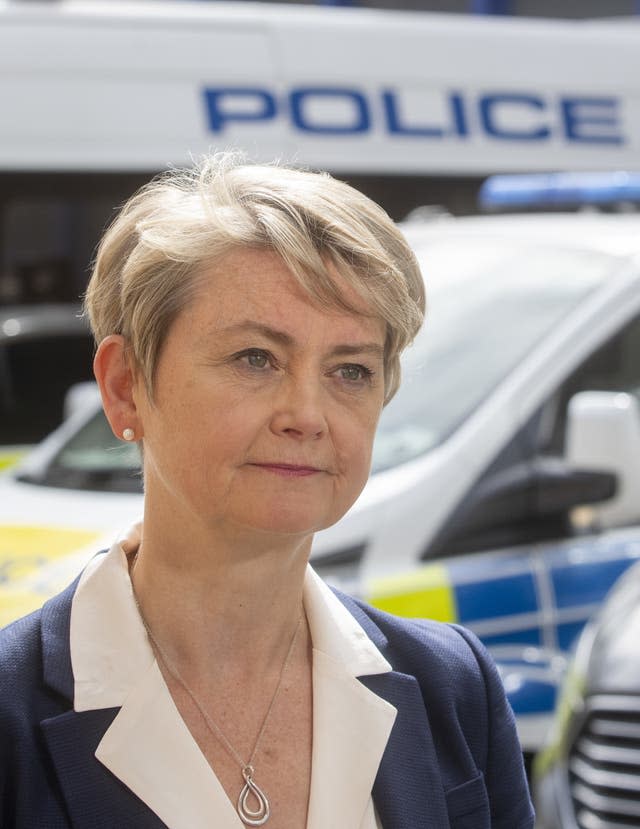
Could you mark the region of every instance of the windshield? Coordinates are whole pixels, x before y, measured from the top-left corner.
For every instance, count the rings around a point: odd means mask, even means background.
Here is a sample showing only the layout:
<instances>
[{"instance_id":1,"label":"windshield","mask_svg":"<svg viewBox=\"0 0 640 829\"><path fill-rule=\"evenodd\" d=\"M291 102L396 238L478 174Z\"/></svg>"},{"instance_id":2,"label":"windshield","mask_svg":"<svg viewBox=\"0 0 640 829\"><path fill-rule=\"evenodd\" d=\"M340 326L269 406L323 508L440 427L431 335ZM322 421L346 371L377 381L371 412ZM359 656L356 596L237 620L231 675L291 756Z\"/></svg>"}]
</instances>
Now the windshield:
<instances>
[{"instance_id":1,"label":"windshield","mask_svg":"<svg viewBox=\"0 0 640 829\"><path fill-rule=\"evenodd\" d=\"M0 329L0 445L35 443L59 425L63 418L65 393L72 384L87 380L92 376L93 342L88 332L76 332L48 334L39 334L33 338L3 337ZM13 320L9 319L5 324L5 328Z\"/></svg>"},{"instance_id":2,"label":"windshield","mask_svg":"<svg viewBox=\"0 0 640 829\"><path fill-rule=\"evenodd\" d=\"M41 474L24 473L17 476L21 480L48 486L90 490L121 492L142 492L142 484L139 450L136 443L123 443L114 436L101 408L62 448Z\"/></svg>"},{"instance_id":3,"label":"windshield","mask_svg":"<svg viewBox=\"0 0 640 829\"><path fill-rule=\"evenodd\" d=\"M383 412L374 447L372 471L376 472L416 458L441 443L487 398L489 394L533 349L558 322L569 313L601 282L612 266L612 260L606 256L587 252L518 245L508 242L473 238L442 241L421 247L415 246L427 288L427 317L425 325L402 359L403 375L401 388Z\"/></svg>"}]
</instances>

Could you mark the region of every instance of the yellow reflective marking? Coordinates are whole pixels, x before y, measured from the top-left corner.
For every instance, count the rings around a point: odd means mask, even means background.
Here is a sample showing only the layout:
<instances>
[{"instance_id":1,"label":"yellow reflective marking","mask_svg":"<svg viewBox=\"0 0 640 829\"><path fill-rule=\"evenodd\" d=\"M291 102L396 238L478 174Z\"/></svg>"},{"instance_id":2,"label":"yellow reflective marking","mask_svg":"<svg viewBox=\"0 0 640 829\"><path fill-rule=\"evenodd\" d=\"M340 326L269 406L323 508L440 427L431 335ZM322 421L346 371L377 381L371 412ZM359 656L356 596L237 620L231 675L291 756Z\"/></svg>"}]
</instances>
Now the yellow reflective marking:
<instances>
[{"instance_id":1,"label":"yellow reflective marking","mask_svg":"<svg viewBox=\"0 0 640 829\"><path fill-rule=\"evenodd\" d=\"M446 566L439 564L432 564L407 574L374 579L368 583L364 599L379 609L399 616L427 618L442 621L455 622L458 618L455 596Z\"/></svg>"},{"instance_id":2,"label":"yellow reflective marking","mask_svg":"<svg viewBox=\"0 0 640 829\"><path fill-rule=\"evenodd\" d=\"M0 585L5 585L34 572L48 562L63 557L80 549L100 537L101 533L86 530L64 529L42 526L37 527L16 525L0 525Z\"/></svg>"},{"instance_id":3,"label":"yellow reflective marking","mask_svg":"<svg viewBox=\"0 0 640 829\"><path fill-rule=\"evenodd\" d=\"M7 469L16 464L24 455L26 451L0 451L0 471Z\"/></svg>"},{"instance_id":4,"label":"yellow reflective marking","mask_svg":"<svg viewBox=\"0 0 640 829\"><path fill-rule=\"evenodd\" d=\"M571 662L562 683L561 692L557 701L552 724L546 737L542 748L535 757L533 767L533 779L539 779L548 773L553 766L557 764L561 757L569 732L569 728L575 712L582 710L586 689L586 676L578 672L575 663Z\"/></svg>"}]
</instances>

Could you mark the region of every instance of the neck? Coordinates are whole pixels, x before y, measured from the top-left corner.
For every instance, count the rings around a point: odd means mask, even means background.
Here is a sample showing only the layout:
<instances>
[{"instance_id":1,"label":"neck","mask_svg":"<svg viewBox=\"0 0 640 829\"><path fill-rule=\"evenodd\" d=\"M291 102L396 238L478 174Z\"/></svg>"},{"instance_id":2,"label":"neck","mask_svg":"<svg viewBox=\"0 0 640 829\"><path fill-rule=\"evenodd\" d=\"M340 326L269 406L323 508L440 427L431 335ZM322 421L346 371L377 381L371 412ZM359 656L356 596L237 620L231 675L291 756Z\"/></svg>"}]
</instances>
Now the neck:
<instances>
[{"instance_id":1,"label":"neck","mask_svg":"<svg viewBox=\"0 0 640 829\"><path fill-rule=\"evenodd\" d=\"M205 671L207 666L225 665L226 670L250 680L280 664L302 611L302 591L311 538L282 539L254 533L234 534L232 541L222 532L190 533L188 537L181 526L179 535L145 516L143 539L132 568L132 582L145 621L171 661L181 669Z\"/></svg>"}]
</instances>

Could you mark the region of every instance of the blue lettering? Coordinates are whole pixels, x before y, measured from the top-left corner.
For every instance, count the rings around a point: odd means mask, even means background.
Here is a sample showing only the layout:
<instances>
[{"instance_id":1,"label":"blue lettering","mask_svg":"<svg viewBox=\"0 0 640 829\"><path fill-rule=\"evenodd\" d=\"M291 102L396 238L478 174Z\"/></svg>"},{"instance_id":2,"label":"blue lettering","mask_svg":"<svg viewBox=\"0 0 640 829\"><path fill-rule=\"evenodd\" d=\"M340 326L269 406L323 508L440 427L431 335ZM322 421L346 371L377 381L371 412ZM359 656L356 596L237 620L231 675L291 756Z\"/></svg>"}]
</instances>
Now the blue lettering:
<instances>
[{"instance_id":1,"label":"blue lettering","mask_svg":"<svg viewBox=\"0 0 640 829\"><path fill-rule=\"evenodd\" d=\"M391 90L384 90L382 94L382 99L388 130L392 134L421 137L441 138L451 134L462 137L468 135L468 125L464 98L462 94L458 92L451 93L447 98L447 102L451 116L450 129L426 124L420 125L410 125L403 123L399 113L398 98L398 92Z\"/></svg>"},{"instance_id":2,"label":"blue lettering","mask_svg":"<svg viewBox=\"0 0 640 829\"><path fill-rule=\"evenodd\" d=\"M454 130L455 134L461 137L469 135L464 98L461 93L455 92L450 95L450 102L452 113Z\"/></svg>"},{"instance_id":3,"label":"blue lettering","mask_svg":"<svg viewBox=\"0 0 640 829\"><path fill-rule=\"evenodd\" d=\"M389 133L409 136L442 138L444 135L444 129L440 127L424 125L418 126L409 126L402 123L398 112L397 99L397 93L388 89L382 93L383 104Z\"/></svg>"},{"instance_id":4,"label":"blue lettering","mask_svg":"<svg viewBox=\"0 0 640 829\"><path fill-rule=\"evenodd\" d=\"M210 129L215 132L222 132L228 122L266 121L274 118L277 110L275 96L266 90L253 87L222 87L218 88L205 88L204 92Z\"/></svg>"},{"instance_id":5,"label":"blue lettering","mask_svg":"<svg viewBox=\"0 0 640 829\"><path fill-rule=\"evenodd\" d=\"M288 116L291 127L304 133L350 136L383 128L389 135L431 139L466 138L479 131L492 140L516 142L543 142L558 134L568 143L621 145L625 143L620 116L621 100L614 96L561 96L554 102L534 93L494 92L482 94L475 99L458 90L445 93L443 123L420 121L403 106L402 90L386 87L378 92L384 119L380 125L372 121L376 98L357 88L326 86L294 87L280 99L276 91L257 86L245 87L210 87L204 89L208 123L212 132L221 133L230 125L239 123L264 124ZM478 120L469 118L473 109L477 105Z\"/></svg>"},{"instance_id":6,"label":"blue lettering","mask_svg":"<svg viewBox=\"0 0 640 829\"><path fill-rule=\"evenodd\" d=\"M289 97L292 121L295 127L302 131L320 134L343 135L367 132L370 128L370 118L368 105L365 96L356 90L336 87L305 87L292 90ZM348 123L313 123L306 111L306 104L313 98L342 100L348 102L352 109L353 115L352 120Z\"/></svg>"},{"instance_id":7,"label":"blue lettering","mask_svg":"<svg viewBox=\"0 0 640 829\"><path fill-rule=\"evenodd\" d=\"M624 144L624 138L618 131L618 99L611 97L571 97L561 99L560 103L565 135L569 141L612 144Z\"/></svg>"},{"instance_id":8,"label":"blue lettering","mask_svg":"<svg viewBox=\"0 0 640 829\"><path fill-rule=\"evenodd\" d=\"M544 100L536 95L505 93L496 93L481 96L479 100L479 109L482 126L487 135L501 140L522 141L538 141L548 139L551 134L549 127L545 126L534 127L528 130L520 129L506 128L498 123L500 109L509 108L527 108L539 112L544 112L546 105Z\"/></svg>"}]
</instances>

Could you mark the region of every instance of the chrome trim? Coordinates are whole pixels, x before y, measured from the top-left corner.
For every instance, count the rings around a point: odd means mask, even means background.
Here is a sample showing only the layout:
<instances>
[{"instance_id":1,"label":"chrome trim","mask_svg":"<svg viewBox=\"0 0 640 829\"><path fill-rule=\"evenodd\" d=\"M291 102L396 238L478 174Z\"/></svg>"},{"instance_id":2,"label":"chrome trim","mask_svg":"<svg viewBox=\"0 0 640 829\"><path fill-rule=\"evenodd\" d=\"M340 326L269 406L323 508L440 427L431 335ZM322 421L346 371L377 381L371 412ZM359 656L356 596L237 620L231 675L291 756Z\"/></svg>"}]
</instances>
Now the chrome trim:
<instances>
[{"instance_id":1,"label":"chrome trim","mask_svg":"<svg viewBox=\"0 0 640 829\"><path fill-rule=\"evenodd\" d=\"M568 761L569 787L578 829L627 829L640 824L640 696L634 695L599 694L586 699L583 719L578 733L571 747Z\"/></svg>"}]
</instances>

